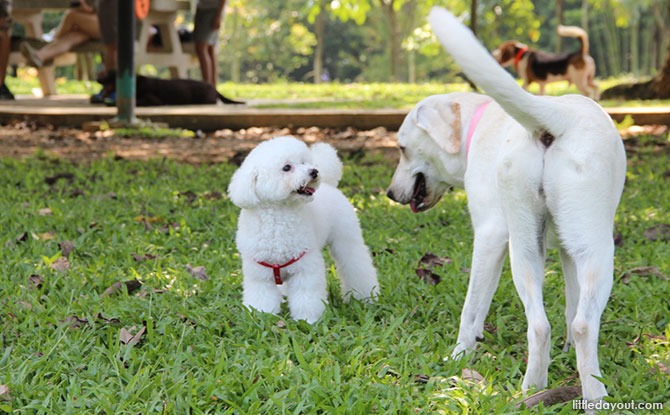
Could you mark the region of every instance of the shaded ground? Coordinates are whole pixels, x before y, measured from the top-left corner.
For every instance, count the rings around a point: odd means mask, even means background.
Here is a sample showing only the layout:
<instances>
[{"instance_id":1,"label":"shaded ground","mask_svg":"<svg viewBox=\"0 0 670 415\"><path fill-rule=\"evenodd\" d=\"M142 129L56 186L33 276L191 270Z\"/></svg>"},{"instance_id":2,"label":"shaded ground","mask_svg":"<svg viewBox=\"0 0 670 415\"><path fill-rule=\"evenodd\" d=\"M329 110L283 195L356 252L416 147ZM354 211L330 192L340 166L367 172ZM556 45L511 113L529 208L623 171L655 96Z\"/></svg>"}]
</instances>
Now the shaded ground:
<instances>
[{"instance_id":1,"label":"shaded ground","mask_svg":"<svg viewBox=\"0 0 670 415\"><path fill-rule=\"evenodd\" d=\"M325 141L334 145L340 153L379 152L396 157L395 142L396 133L382 128L365 131L360 131L353 129L340 130L317 128L278 129L274 128L251 128L237 131L221 130L194 138L175 137L169 138L124 138L115 136L112 131L85 132L79 129L39 127L24 122L0 128L0 157L11 157L22 158L42 153L68 160L83 162L111 155L124 158L138 160L165 157L188 163L212 163L228 161L239 162L255 146L261 141L280 135L293 135L307 142Z\"/></svg>"},{"instance_id":2,"label":"shaded ground","mask_svg":"<svg viewBox=\"0 0 670 415\"><path fill-rule=\"evenodd\" d=\"M161 138L128 138L118 137L111 131L86 132L78 129L38 126L23 122L0 128L0 157L24 158L41 153L67 160L84 162L108 156L139 160L167 157L178 161L199 164L231 161L239 163L248 152L261 141L280 135L293 135L309 143L319 141L330 142L343 156L361 153L379 153L386 157L397 159L397 151L395 147L396 132L380 128L362 131L351 128L341 130L326 128L251 128L237 131L221 130L194 138L175 137ZM633 126L621 131L629 150L637 144L633 137L645 135L664 136L668 133L668 126Z\"/></svg>"}]
</instances>

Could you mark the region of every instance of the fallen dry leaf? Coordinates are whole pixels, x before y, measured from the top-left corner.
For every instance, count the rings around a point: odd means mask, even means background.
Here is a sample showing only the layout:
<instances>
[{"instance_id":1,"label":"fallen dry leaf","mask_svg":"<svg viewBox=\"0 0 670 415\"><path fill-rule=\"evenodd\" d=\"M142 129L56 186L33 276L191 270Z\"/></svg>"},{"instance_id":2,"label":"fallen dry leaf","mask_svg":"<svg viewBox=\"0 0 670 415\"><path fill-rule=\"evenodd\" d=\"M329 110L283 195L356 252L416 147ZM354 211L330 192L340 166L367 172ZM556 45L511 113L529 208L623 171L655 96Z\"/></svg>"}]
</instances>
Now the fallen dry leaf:
<instances>
[{"instance_id":1,"label":"fallen dry leaf","mask_svg":"<svg viewBox=\"0 0 670 415\"><path fill-rule=\"evenodd\" d=\"M569 402L581 396L581 388L576 386L566 386L542 391L529 396L518 403L517 407L523 407L530 408L535 406L542 402L546 406L550 406L555 404Z\"/></svg>"},{"instance_id":2,"label":"fallen dry leaf","mask_svg":"<svg viewBox=\"0 0 670 415\"><path fill-rule=\"evenodd\" d=\"M55 239L56 235L54 231L48 231L50 232L39 233L36 237L40 240L46 241Z\"/></svg>"},{"instance_id":3,"label":"fallen dry leaf","mask_svg":"<svg viewBox=\"0 0 670 415\"><path fill-rule=\"evenodd\" d=\"M18 236L15 240L18 243L24 242L28 240L28 233L26 232L24 232Z\"/></svg>"},{"instance_id":4,"label":"fallen dry leaf","mask_svg":"<svg viewBox=\"0 0 670 415\"><path fill-rule=\"evenodd\" d=\"M139 262L147 260L152 260L157 258L157 256L152 254L148 254L140 255L136 253L132 253L133 259L138 262Z\"/></svg>"},{"instance_id":5,"label":"fallen dry leaf","mask_svg":"<svg viewBox=\"0 0 670 415\"><path fill-rule=\"evenodd\" d=\"M223 198L223 194L221 192L217 191L213 191L205 193L204 198L207 200L218 200Z\"/></svg>"},{"instance_id":6,"label":"fallen dry leaf","mask_svg":"<svg viewBox=\"0 0 670 415\"><path fill-rule=\"evenodd\" d=\"M42 276L38 274L33 274L29 276L28 280L32 283L34 287L38 289L42 287L44 281Z\"/></svg>"},{"instance_id":7,"label":"fallen dry leaf","mask_svg":"<svg viewBox=\"0 0 670 415\"><path fill-rule=\"evenodd\" d=\"M156 216L150 215L139 215L134 218L135 223L136 222L143 223L156 223L163 222L164 218Z\"/></svg>"},{"instance_id":8,"label":"fallen dry leaf","mask_svg":"<svg viewBox=\"0 0 670 415\"><path fill-rule=\"evenodd\" d=\"M209 279L204 266L199 266L193 267L189 264L188 263L185 267L188 273L193 277L202 281L205 281Z\"/></svg>"},{"instance_id":9,"label":"fallen dry leaf","mask_svg":"<svg viewBox=\"0 0 670 415\"><path fill-rule=\"evenodd\" d=\"M619 247L623 247L624 243L624 241L623 234L620 232L616 232L613 237L615 246Z\"/></svg>"},{"instance_id":10,"label":"fallen dry leaf","mask_svg":"<svg viewBox=\"0 0 670 415\"><path fill-rule=\"evenodd\" d=\"M431 285L436 285L441 282L441 277L438 275L432 272L431 270L423 268L419 268L415 269L416 274L425 282Z\"/></svg>"},{"instance_id":11,"label":"fallen dry leaf","mask_svg":"<svg viewBox=\"0 0 670 415\"><path fill-rule=\"evenodd\" d=\"M123 291L122 290L125 285L128 294L131 294L137 290L142 286L141 282L135 279L134 280L130 280L123 282L117 282L113 284L109 287L103 292L102 297L107 297L112 296L118 294Z\"/></svg>"},{"instance_id":12,"label":"fallen dry leaf","mask_svg":"<svg viewBox=\"0 0 670 415\"><path fill-rule=\"evenodd\" d=\"M11 397L9 387L6 385L0 385L0 400L7 401L11 400Z\"/></svg>"},{"instance_id":13,"label":"fallen dry leaf","mask_svg":"<svg viewBox=\"0 0 670 415\"><path fill-rule=\"evenodd\" d=\"M474 370L466 368L463 368L461 376L463 380L468 381L475 383L485 383L485 379L484 378L481 374Z\"/></svg>"},{"instance_id":14,"label":"fallen dry leaf","mask_svg":"<svg viewBox=\"0 0 670 415\"><path fill-rule=\"evenodd\" d=\"M171 229L177 230L180 229L181 225L178 223L174 222L165 225L160 228L159 227L159 232L162 233L169 233Z\"/></svg>"},{"instance_id":15,"label":"fallen dry leaf","mask_svg":"<svg viewBox=\"0 0 670 415\"><path fill-rule=\"evenodd\" d=\"M46 184L51 185L55 184L57 181L63 179L69 181L67 182L72 182L74 178L74 174L70 173L59 173L55 175L47 177L44 180Z\"/></svg>"},{"instance_id":16,"label":"fallen dry leaf","mask_svg":"<svg viewBox=\"0 0 670 415\"><path fill-rule=\"evenodd\" d=\"M75 247L72 241L67 240L59 243L59 247L63 256L69 258L70 253L74 251Z\"/></svg>"},{"instance_id":17,"label":"fallen dry leaf","mask_svg":"<svg viewBox=\"0 0 670 415\"><path fill-rule=\"evenodd\" d=\"M653 370L654 374L657 371L664 374L669 375L670 375L670 368L665 365L664 364L659 362Z\"/></svg>"},{"instance_id":18,"label":"fallen dry leaf","mask_svg":"<svg viewBox=\"0 0 670 415\"><path fill-rule=\"evenodd\" d=\"M662 273L657 267L653 266L643 266L639 267L633 268L625 272L621 280L622 284L628 284L633 276L646 277L655 277L664 280L668 280L668 276Z\"/></svg>"},{"instance_id":19,"label":"fallen dry leaf","mask_svg":"<svg viewBox=\"0 0 670 415\"><path fill-rule=\"evenodd\" d=\"M422 384L426 384L429 382L430 378L431 377L425 374L418 374L414 376L414 379L415 383Z\"/></svg>"},{"instance_id":20,"label":"fallen dry leaf","mask_svg":"<svg viewBox=\"0 0 670 415\"><path fill-rule=\"evenodd\" d=\"M72 315L74 316L69 316L65 319L60 322L65 323L67 323L70 329L78 329L85 326L88 326L89 324L88 320Z\"/></svg>"},{"instance_id":21,"label":"fallen dry leaf","mask_svg":"<svg viewBox=\"0 0 670 415\"><path fill-rule=\"evenodd\" d=\"M646 229L644 233L645 238L652 242L659 241L665 242L670 241L670 224L659 224Z\"/></svg>"},{"instance_id":22,"label":"fallen dry leaf","mask_svg":"<svg viewBox=\"0 0 670 415\"><path fill-rule=\"evenodd\" d=\"M435 267L442 266L445 264L453 263L451 259L446 257L440 257L435 254L427 251L419 261L420 267L422 264L429 267Z\"/></svg>"},{"instance_id":23,"label":"fallen dry leaf","mask_svg":"<svg viewBox=\"0 0 670 415\"><path fill-rule=\"evenodd\" d=\"M51 268L57 271L61 272L65 272L69 270L70 269L70 265L69 260L65 257L58 257L50 266Z\"/></svg>"},{"instance_id":24,"label":"fallen dry leaf","mask_svg":"<svg viewBox=\"0 0 670 415\"><path fill-rule=\"evenodd\" d=\"M196 193L190 190L188 190L183 192L178 193L178 196L186 198L187 202L191 205L198 197Z\"/></svg>"},{"instance_id":25,"label":"fallen dry leaf","mask_svg":"<svg viewBox=\"0 0 670 415\"><path fill-rule=\"evenodd\" d=\"M121 343L125 345L134 346L138 344L141 340L146 331L146 326L143 326L137 333L133 334L130 330L135 331L136 327L134 326L129 329L122 328L119 333L119 338Z\"/></svg>"},{"instance_id":26,"label":"fallen dry leaf","mask_svg":"<svg viewBox=\"0 0 670 415\"><path fill-rule=\"evenodd\" d=\"M49 208L43 208L38 210L38 215L41 216L51 216L53 213L51 209Z\"/></svg>"},{"instance_id":27,"label":"fallen dry leaf","mask_svg":"<svg viewBox=\"0 0 670 415\"><path fill-rule=\"evenodd\" d=\"M497 333L497 328L494 324L489 322L485 322L484 325L484 331L493 334Z\"/></svg>"},{"instance_id":28,"label":"fallen dry leaf","mask_svg":"<svg viewBox=\"0 0 670 415\"><path fill-rule=\"evenodd\" d=\"M96 316L96 320L99 320L107 324L120 324L120 320L117 318L108 318L104 317L101 313L98 313Z\"/></svg>"}]
</instances>

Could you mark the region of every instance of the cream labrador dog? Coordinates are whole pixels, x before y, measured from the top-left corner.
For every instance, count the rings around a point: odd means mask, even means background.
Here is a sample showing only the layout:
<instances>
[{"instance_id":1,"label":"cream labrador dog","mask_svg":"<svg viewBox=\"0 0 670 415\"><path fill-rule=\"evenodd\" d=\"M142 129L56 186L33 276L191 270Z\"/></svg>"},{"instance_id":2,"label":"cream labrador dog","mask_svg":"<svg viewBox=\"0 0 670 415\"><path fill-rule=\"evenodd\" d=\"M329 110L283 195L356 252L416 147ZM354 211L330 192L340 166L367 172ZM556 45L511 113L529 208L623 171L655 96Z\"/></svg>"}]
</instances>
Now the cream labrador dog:
<instances>
[{"instance_id":1,"label":"cream labrador dog","mask_svg":"<svg viewBox=\"0 0 670 415\"><path fill-rule=\"evenodd\" d=\"M609 116L591 99L578 95L554 97L532 95L523 90L497 63L466 28L444 9L434 7L429 19L434 32L447 51L456 59L468 77L485 90L491 97L470 93L459 93L429 97L418 104L407 116L397 134L401 157L388 191L390 198L419 212L432 208L451 186L465 186L474 233L474 243L469 286L462 312L454 359L473 348L483 332L483 325L499 280L505 256L509 253L514 284L523 303L528 324L527 333L529 352L527 369L522 385L523 389L546 387L550 357L550 327L543 304L544 263L548 241L554 241L559 252L566 282L566 312L569 342L575 344L584 400L598 400L607 394L599 379L598 342L600 318L608 299L613 281L613 220L624 187L626 160L622 141Z\"/></svg>"}]
</instances>

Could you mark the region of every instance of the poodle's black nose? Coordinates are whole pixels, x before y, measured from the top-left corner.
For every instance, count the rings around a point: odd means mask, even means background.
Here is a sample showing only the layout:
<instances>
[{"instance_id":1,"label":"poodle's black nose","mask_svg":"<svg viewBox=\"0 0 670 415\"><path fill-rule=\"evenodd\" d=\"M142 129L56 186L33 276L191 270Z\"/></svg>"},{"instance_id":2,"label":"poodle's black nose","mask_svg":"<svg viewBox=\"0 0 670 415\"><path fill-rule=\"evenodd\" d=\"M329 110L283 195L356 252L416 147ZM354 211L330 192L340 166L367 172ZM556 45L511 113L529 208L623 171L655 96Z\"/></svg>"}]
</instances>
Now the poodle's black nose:
<instances>
[{"instance_id":1,"label":"poodle's black nose","mask_svg":"<svg viewBox=\"0 0 670 415\"><path fill-rule=\"evenodd\" d=\"M318 170L316 169L311 169L309 172L310 177L313 179L317 179L318 175Z\"/></svg>"}]
</instances>

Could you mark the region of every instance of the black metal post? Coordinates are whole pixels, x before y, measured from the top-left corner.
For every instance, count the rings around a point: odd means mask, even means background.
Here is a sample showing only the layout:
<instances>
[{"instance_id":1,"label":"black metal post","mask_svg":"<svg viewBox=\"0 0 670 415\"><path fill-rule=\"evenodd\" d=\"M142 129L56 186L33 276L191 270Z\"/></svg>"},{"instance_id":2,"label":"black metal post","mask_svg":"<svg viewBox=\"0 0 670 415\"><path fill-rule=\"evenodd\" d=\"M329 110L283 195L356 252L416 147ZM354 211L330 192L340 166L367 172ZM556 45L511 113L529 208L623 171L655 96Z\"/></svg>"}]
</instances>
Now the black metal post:
<instances>
[{"instance_id":1,"label":"black metal post","mask_svg":"<svg viewBox=\"0 0 670 415\"><path fill-rule=\"evenodd\" d=\"M135 115L136 100L135 96L136 84L134 57L135 29L135 9L134 0L118 0L118 39L117 50L118 48L116 89L117 115L118 120L122 122L132 123L136 122Z\"/></svg>"}]
</instances>

